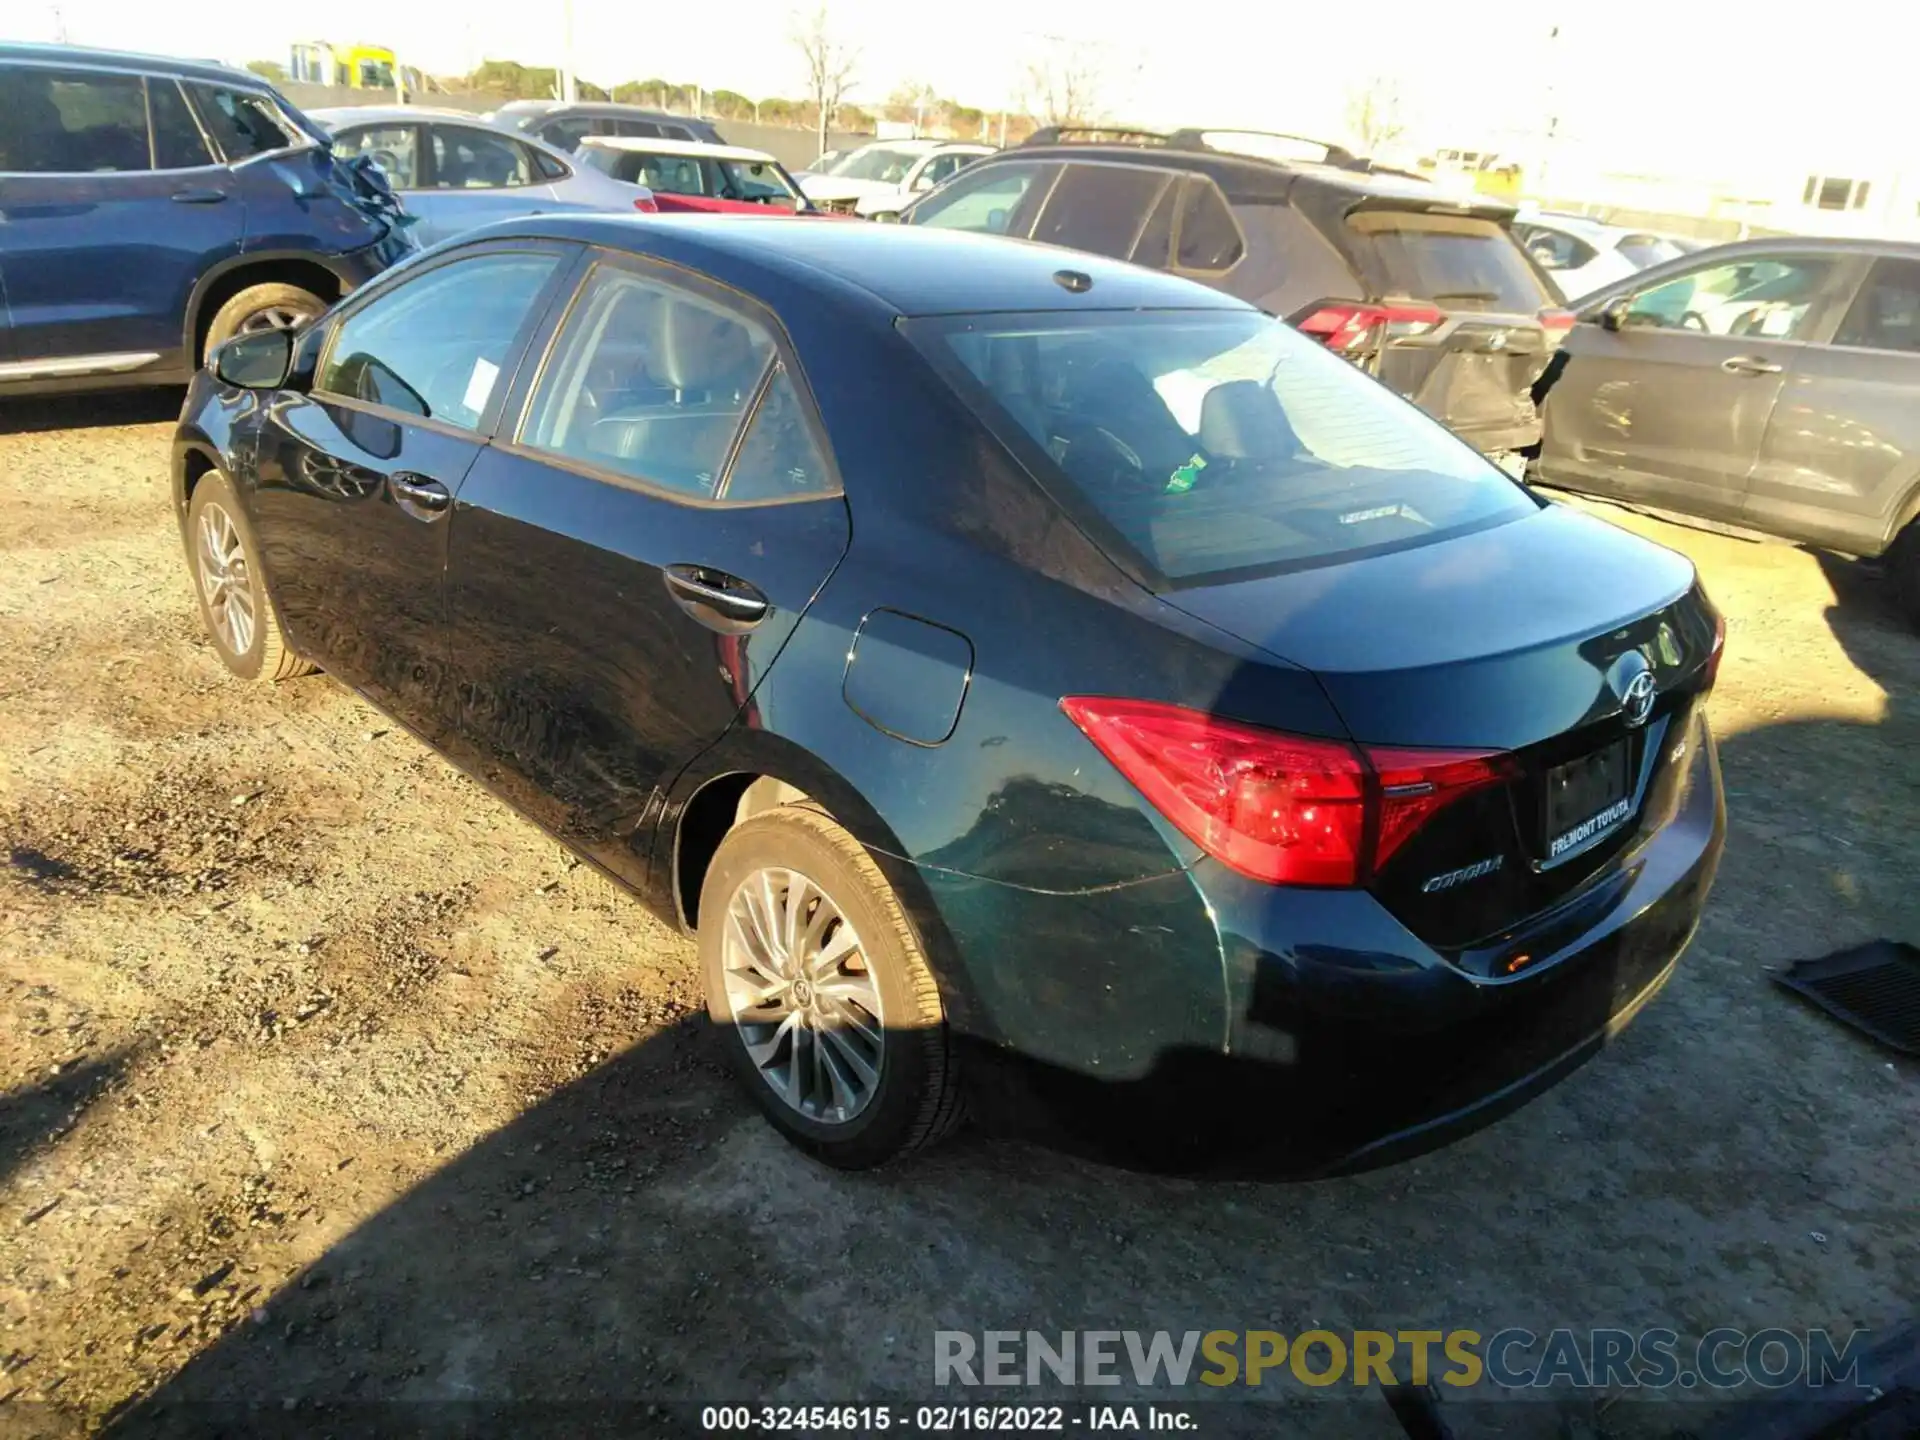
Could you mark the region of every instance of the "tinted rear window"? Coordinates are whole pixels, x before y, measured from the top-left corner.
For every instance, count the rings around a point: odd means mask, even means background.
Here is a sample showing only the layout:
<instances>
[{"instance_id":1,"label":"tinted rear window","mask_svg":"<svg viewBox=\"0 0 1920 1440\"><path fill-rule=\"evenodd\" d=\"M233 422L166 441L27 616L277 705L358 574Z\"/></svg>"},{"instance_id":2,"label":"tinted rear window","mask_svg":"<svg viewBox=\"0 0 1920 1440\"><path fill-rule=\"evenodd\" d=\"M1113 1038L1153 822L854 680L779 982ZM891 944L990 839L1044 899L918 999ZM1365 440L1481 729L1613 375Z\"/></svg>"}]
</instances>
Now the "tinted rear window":
<instances>
[{"instance_id":1,"label":"tinted rear window","mask_svg":"<svg viewBox=\"0 0 1920 1440\"><path fill-rule=\"evenodd\" d=\"M1116 545L1159 582L1180 584L1226 573L1313 563L1412 546L1531 513L1534 504L1496 468L1433 421L1290 327L1255 312L1162 312L957 317L911 321L903 327L986 423L1025 461L1057 501L1103 544Z\"/></svg>"},{"instance_id":2,"label":"tinted rear window","mask_svg":"<svg viewBox=\"0 0 1920 1440\"><path fill-rule=\"evenodd\" d=\"M1452 309L1531 313L1554 302L1507 230L1493 221L1471 217L1388 210L1364 210L1348 216L1347 224L1367 278L1378 294L1400 294L1433 301Z\"/></svg>"}]
</instances>

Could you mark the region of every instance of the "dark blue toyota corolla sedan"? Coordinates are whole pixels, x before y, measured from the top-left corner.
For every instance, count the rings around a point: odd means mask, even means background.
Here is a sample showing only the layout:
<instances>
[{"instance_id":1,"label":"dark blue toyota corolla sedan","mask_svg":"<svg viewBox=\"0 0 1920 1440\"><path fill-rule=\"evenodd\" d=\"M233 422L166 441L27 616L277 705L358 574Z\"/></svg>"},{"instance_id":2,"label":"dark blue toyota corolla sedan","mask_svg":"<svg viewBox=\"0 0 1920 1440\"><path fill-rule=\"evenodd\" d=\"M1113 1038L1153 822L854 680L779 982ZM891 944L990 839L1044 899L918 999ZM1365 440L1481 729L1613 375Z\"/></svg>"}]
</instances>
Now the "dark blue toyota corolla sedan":
<instances>
[{"instance_id":1,"label":"dark blue toyota corolla sedan","mask_svg":"<svg viewBox=\"0 0 1920 1440\"><path fill-rule=\"evenodd\" d=\"M1302 1172L1378 1163L1482 1123L1549 1085L1597 1049L1662 985L1696 925L1724 840L1722 789L1704 712L1724 633L1687 560L1579 513L1540 501L1408 404L1289 328L1212 289L1086 255L949 232L724 218L562 217L475 233L368 284L304 331L244 336L226 345L189 395L174 454L174 495L205 624L236 675L274 681L323 666L698 937L711 1017L753 1097L788 1138L836 1165L873 1165L947 1134L966 1108L1023 1131L1106 1142L1166 1164L1259 1154Z\"/></svg>"}]
</instances>

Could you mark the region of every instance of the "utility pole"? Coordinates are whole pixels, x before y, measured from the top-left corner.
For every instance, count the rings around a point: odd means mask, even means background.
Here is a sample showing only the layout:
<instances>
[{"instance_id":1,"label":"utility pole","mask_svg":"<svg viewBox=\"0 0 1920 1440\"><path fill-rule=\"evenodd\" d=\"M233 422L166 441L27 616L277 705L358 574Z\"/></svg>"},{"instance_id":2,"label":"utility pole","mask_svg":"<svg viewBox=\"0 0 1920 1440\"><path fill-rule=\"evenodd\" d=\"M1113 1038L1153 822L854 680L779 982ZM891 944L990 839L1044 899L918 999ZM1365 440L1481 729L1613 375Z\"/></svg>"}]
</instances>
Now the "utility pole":
<instances>
[{"instance_id":1,"label":"utility pole","mask_svg":"<svg viewBox=\"0 0 1920 1440\"><path fill-rule=\"evenodd\" d=\"M573 103L577 98L576 80L574 70L574 17L573 0L562 0L563 18L563 56L561 74L561 93L558 98L565 103Z\"/></svg>"}]
</instances>

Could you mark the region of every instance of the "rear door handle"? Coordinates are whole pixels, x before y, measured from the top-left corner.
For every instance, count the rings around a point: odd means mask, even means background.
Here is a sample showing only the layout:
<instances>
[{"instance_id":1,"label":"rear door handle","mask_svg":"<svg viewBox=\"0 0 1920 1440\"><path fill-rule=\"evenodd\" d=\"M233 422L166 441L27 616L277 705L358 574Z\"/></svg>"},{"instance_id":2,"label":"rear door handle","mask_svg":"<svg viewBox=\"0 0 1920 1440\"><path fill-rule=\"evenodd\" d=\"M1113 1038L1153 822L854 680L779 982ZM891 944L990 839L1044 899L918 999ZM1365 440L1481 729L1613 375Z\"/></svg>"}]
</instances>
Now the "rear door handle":
<instances>
[{"instance_id":1,"label":"rear door handle","mask_svg":"<svg viewBox=\"0 0 1920 1440\"><path fill-rule=\"evenodd\" d=\"M189 189L174 194L170 197L173 202L185 204L213 204L222 202L228 197L225 191L214 189Z\"/></svg>"},{"instance_id":2,"label":"rear door handle","mask_svg":"<svg viewBox=\"0 0 1920 1440\"><path fill-rule=\"evenodd\" d=\"M681 564L667 567L662 576L670 595L693 619L723 634L743 633L757 626L769 613L770 605L765 596L749 583L709 567Z\"/></svg>"},{"instance_id":3,"label":"rear door handle","mask_svg":"<svg viewBox=\"0 0 1920 1440\"><path fill-rule=\"evenodd\" d=\"M387 488L395 504L412 518L429 523L441 518L450 510L452 495L443 484L428 477L408 472L396 472L387 478Z\"/></svg>"},{"instance_id":4,"label":"rear door handle","mask_svg":"<svg viewBox=\"0 0 1920 1440\"><path fill-rule=\"evenodd\" d=\"M1721 368L1729 373L1755 376L1780 373L1783 367L1777 363L1771 362L1756 356L1734 356L1721 361Z\"/></svg>"}]
</instances>

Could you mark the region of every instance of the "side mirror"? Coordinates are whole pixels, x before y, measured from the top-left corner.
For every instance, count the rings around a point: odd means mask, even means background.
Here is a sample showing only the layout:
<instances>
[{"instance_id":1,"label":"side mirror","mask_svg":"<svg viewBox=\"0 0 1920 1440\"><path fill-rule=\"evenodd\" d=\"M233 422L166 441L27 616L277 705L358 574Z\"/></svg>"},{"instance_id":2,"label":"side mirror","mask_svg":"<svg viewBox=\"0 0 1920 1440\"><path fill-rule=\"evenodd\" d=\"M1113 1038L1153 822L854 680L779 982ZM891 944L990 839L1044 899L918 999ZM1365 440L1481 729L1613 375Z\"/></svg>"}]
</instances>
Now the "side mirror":
<instances>
[{"instance_id":1,"label":"side mirror","mask_svg":"<svg viewBox=\"0 0 1920 1440\"><path fill-rule=\"evenodd\" d=\"M223 342L210 357L210 367L215 377L224 384L250 390L275 390L285 385L291 367L295 337L290 330L273 329L244 334Z\"/></svg>"},{"instance_id":2,"label":"side mirror","mask_svg":"<svg viewBox=\"0 0 1920 1440\"><path fill-rule=\"evenodd\" d=\"M1611 332L1617 332L1625 328L1631 312L1632 296L1621 296L1607 303L1597 316L1601 328Z\"/></svg>"}]
</instances>

